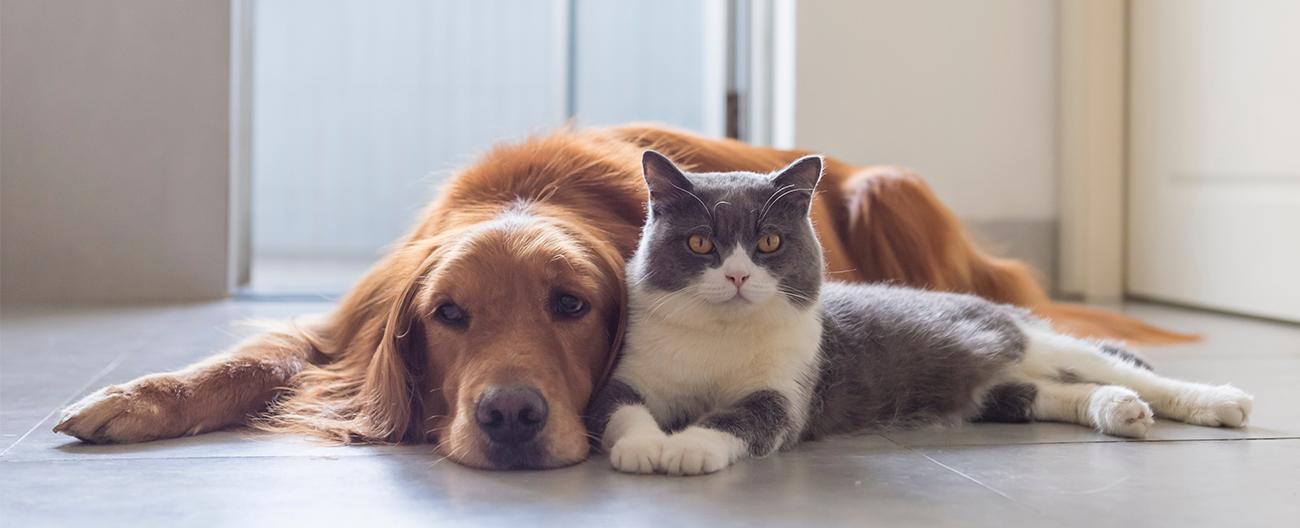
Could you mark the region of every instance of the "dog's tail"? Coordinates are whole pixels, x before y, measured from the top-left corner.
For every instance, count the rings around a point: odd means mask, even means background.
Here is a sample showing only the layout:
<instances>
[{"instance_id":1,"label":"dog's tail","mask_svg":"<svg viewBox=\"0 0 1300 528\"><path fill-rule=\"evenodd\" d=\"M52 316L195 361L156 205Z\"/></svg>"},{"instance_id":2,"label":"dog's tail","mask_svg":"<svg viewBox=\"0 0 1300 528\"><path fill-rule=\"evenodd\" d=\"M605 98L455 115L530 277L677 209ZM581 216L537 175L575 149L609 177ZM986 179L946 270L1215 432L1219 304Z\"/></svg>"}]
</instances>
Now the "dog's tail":
<instances>
[{"instance_id":1,"label":"dog's tail","mask_svg":"<svg viewBox=\"0 0 1300 528\"><path fill-rule=\"evenodd\" d=\"M1032 308L1036 314L1050 320L1056 329L1077 336L1119 340L1138 345L1150 345L1184 343L1198 340L1201 336L1194 334L1182 333L1166 330L1125 315L1105 310L1077 304L1065 303L1050 303Z\"/></svg>"},{"instance_id":2,"label":"dog's tail","mask_svg":"<svg viewBox=\"0 0 1300 528\"><path fill-rule=\"evenodd\" d=\"M1033 269L1019 261L994 257L981 250L966 233L953 213L942 204L923 180L909 171L894 167L872 167L859 171L844 181L841 188L848 202L844 246L861 279L870 282L890 282L935 290L971 293L999 302L1027 307L1040 316L1049 319L1058 330L1080 337L1125 341L1132 344L1167 344L1197 340L1198 336L1165 330L1125 315L1087 306L1053 302L1044 291Z\"/></svg>"}]
</instances>

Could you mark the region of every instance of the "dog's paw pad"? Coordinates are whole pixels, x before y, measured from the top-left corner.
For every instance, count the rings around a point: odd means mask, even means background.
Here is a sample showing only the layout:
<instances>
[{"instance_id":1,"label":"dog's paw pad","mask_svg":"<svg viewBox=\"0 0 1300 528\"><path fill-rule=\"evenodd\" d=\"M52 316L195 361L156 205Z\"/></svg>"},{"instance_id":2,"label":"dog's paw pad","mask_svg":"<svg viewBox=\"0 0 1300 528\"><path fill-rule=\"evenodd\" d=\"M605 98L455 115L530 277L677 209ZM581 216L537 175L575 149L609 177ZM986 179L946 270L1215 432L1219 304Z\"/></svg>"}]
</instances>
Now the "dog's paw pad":
<instances>
[{"instance_id":1,"label":"dog's paw pad","mask_svg":"<svg viewBox=\"0 0 1300 528\"><path fill-rule=\"evenodd\" d=\"M1113 386L1101 386L1093 393L1090 403L1090 413L1096 427L1105 434L1131 438L1145 438L1154 424L1154 414L1149 405L1140 398L1137 393L1125 387Z\"/></svg>"}]
</instances>

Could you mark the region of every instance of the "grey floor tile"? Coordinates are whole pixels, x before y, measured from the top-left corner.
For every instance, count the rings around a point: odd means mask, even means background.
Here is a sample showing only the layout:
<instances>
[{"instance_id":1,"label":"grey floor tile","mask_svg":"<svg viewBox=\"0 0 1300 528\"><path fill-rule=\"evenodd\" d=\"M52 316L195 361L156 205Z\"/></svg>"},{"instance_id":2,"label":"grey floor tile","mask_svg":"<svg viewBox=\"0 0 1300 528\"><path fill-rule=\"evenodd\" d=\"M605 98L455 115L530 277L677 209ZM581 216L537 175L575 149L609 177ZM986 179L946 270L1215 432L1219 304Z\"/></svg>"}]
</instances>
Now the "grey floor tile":
<instances>
[{"instance_id":1,"label":"grey floor tile","mask_svg":"<svg viewBox=\"0 0 1300 528\"><path fill-rule=\"evenodd\" d=\"M1296 405L1296 391L1300 386L1300 359L1170 359L1157 364L1156 368L1163 373L1176 378L1215 384L1230 383L1250 392L1256 396L1250 424L1242 429L1198 427L1164 419L1159 420L1146 440L1210 440L1300 438L1300 406ZM934 428L884 433L890 439L909 446L983 445L1087 442L1120 442L1129 440L1103 435L1088 428L1072 424L1041 423L1025 424L990 424L980 423L948 428Z\"/></svg>"},{"instance_id":2,"label":"grey floor tile","mask_svg":"<svg viewBox=\"0 0 1300 528\"><path fill-rule=\"evenodd\" d=\"M189 437L162 440L137 444L105 445L85 444L71 437L51 432L52 424L43 424L20 444L5 454L4 461L54 461L181 458L185 459L238 457L257 458L282 457L320 457L335 458L393 454L403 452L403 448L396 446L370 445L338 446L307 437L298 437L270 434L244 428L239 428Z\"/></svg>"},{"instance_id":3,"label":"grey floor tile","mask_svg":"<svg viewBox=\"0 0 1300 528\"><path fill-rule=\"evenodd\" d=\"M1076 523L1083 519L1089 526L1291 526L1300 516L1300 440L1256 440L1252 441L1224 441L1099 443L1048 445L939 447L919 450L935 460L994 489L1060 523Z\"/></svg>"},{"instance_id":4,"label":"grey floor tile","mask_svg":"<svg viewBox=\"0 0 1300 528\"><path fill-rule=\"evenodd\" d=\"M1147 348L1144 352L1148 357L1158 362L1169 359L1226 357L1259 359L1300 358L1300 325L1266 321L1257 319L1197 311L1147 303L1127 303L1121 306L1108 307L1172 330L1200 334L1201 340L1191 343Z\"/></svg>"},{"instance_id":5,"label":"grey floor tile","mask_svg":"<svg viewBox=\"0 0 1300 528\"><path fill-rule=\"evenodd\" d=\"M52 425L57 409L104 385L128 381L145 374L178 368L223 349L255 331L240 321L285 318L300 314L325 311L330 305L322 303L240 303L224 301L189 305L70 308L6 308L0 328L0 454L13 451L19 438L28 435L30 440L40 440Z\"/></svg>"},{"instance_id":6,"label":"grey floor tile","mask_svg":"<svg viewBox=\"0 0 1300 528\"><path fill-rule=\"evenodd\" d=\"M797 522L814 522L819 526L861 526L865 521L886 526L975 526L1040 525L1045 517L976 483L878 437L860 437L813 444L777 457L742 463L720 474L690 478L621 475L609 469L603 457L564 470L507 473L478 471L439 461L427 453L361 457L325 457L120 460L37 462L0 462L7 478L0 480L0 515L20 526L81 523L99 525L252 525L324 523L328 525L541 526L667 526L708 524L712 526L788 526Z\"/></svg>"},{"instance_id":7,"label":"grey floor tile","mask_svg":"<svg viewBox=\"0 0 1300 528\"><path fill-rule=\"evenodd\" d=\"M239 430L129 446L89 446L50 432L53 410L89 391L149 373L177 368L231 345L247 332L231 322L243 319L277 319L327 310L329 303L223 302L176 306L6 310L0 322L0 451L0 517L6 525L282 525L286 524L503 525L788 525L792 524L1017 526L1134 524L1205 525L1243 519L1262 525L1299 517L1296 486L1300 440L1261 440L1300 435L1300 407L1294 404L1300 380L1300 329L1292 326L1143 305L1122 309L1167 326L1205 332L1205 342L1148 350L1160 371L1179 377L1241 386L1258 396L1250 429L1207 429L1162 421L1151 436L1156 439L1229 441L1123 442L1067 424L974 424L950 430L927 430L815 442L764 460L744 462L718 475L685 479L620 475L609 470L604 457L554 472L486 473L439 461L427 446L331 447L306 439L258 434Z\"/></svg>"}]
</instances>

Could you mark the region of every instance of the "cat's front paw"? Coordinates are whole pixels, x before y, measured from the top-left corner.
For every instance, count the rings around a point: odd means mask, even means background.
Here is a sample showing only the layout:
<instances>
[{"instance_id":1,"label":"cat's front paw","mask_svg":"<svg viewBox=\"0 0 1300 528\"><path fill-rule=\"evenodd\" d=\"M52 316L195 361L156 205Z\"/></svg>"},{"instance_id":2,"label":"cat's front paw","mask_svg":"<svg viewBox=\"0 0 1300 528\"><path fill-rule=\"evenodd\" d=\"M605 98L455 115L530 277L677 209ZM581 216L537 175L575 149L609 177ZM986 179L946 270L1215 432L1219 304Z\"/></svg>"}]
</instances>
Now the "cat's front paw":
<instances>
[{"instance_id":1,"label":"cat's front paw","mask_svg":"<svg viewBox=\"0 0 1300 528\"><path fill-rule=\"evenodd\" d=\"M619 439L610 450L609 457L611 465L614 469L621 472L647 474L655 472L667 437L662 434L644 434L640 435L630 435Z\"/></svg>"},{"instance_id":2,"label":"cat's front paw","mask_svg":"<svg viewBox=\"0 0 1300 528\"><path fill-rule=\"evenodd\" d=\"M738 438L728 433L700 427L691 427L672 435L664 442L659 465L660 470L671 475L696 475L716 472L730 465L744 448L743 442Z\"/></svg>"}]
</instances>

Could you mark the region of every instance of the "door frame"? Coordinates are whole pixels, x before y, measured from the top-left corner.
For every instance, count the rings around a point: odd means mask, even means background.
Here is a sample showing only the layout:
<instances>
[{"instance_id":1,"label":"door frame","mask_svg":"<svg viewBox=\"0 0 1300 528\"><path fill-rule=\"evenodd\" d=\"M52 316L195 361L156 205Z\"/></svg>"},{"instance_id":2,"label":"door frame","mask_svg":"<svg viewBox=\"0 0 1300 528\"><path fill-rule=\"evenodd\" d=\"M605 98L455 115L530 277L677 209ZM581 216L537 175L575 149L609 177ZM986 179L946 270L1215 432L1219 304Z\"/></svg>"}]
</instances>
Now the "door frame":
<instances>
[{"instance_id":1,"label":"door frame","mask_svg":"<svg viewBox=\"0 0 1300 528\"><path fill-rule=\"evenodd\" d=\"M1061 293L1090 302L1114 302L1122 299L1125 293L1126 198L1125 193L1127 172L1129 0L1061 0L1059 7L1058 137L1060 184L1059 270Z\"/></svg>"}]
</instances>

